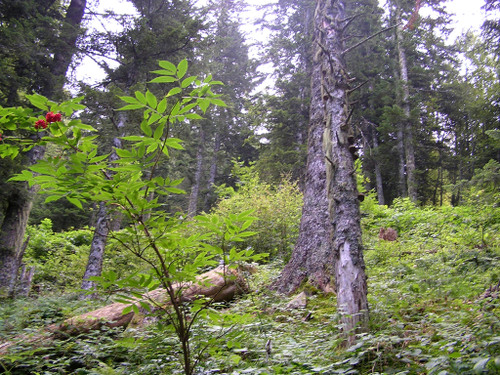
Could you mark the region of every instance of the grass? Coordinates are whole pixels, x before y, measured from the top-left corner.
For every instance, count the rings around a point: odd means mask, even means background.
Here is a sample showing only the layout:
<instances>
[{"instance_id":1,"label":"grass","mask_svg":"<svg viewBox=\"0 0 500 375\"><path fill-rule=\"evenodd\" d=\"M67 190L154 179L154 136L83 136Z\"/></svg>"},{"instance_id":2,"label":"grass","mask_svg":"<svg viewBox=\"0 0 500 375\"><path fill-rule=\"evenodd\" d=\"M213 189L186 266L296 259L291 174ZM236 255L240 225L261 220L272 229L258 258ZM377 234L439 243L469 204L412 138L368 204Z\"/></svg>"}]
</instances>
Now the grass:
<instances>
[{"instance_id":1,"label":"grass","mask_svg":"<svg viewBox=\"0 0 500 375\"><path fill-rule=\"evenodd\" d=\"M266 288L279 273L284 265L277 260L259 267L259 271L250 281L254 292L220 308L228 313L249 314L245 323L232 326L229 332L203 353L198 374L466 374L500 374L500 302L497 291L487 292L488 288L496 286L500 279L500 249L498 209L492 209L486 221L483 210L480 217L464 207L438 209L407 207L401 210L384 208L364 216L365 259L369 280L370 332L359 336L356 346L342 350L335 296L310 292L307 308L294 310L286 307L291 297L278 296ZM178 349L170 329L153 324L143 329L109 330L56 340L43 347L20 343L0 360L6 374L182 374L177 358ZM18 333L31 333L41 326L93 307L69 297L41 296L37 299L15 301L0 306L0 340L7 340ZM194 333L194 342L204 342L219 335L221 327L200 323ZM395 242L380 241L377 237L379 226L391 226L398 229L399 239Z\"/></svg>"}]
</instances>

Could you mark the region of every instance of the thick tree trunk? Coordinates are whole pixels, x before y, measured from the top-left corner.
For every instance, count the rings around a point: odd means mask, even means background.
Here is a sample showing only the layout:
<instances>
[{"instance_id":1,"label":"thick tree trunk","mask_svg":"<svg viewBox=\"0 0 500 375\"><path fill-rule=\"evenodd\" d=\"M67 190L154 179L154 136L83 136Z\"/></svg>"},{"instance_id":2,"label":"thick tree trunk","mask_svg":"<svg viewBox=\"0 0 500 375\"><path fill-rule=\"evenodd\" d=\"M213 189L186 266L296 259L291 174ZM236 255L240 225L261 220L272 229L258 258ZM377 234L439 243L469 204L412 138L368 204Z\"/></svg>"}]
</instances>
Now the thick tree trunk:
<instances>
[{"instance_id":1,"label":"thick tree trunk","mask_svg":"<svg viewBox=\"0 0 500 375\"><path fill-rule=\"evenodd\" d=\"M188 217L192 218L196 215L198 206L199 193L200 189L203 167L204 150L205 142L205 132L202 125L200 128L199 141L196 157L196 168L194 176L194 180L191 188L191 192L189 197L188 212Z\"/></svg>"},{"instance_id":2,"label":"thick tree trunk","mask_svg":"<svg viewBox=\"0 0 500 375\"><path fill-rule=\"evenodd\" d=\"M28 187L27 184L24 189L21 189L9 197L9 201L0 230L0 298L14 295L15 287L19 268L21 264L24 253L23 241L27 225L33 202L33 197L38 190L37 186ZM28 165L32 165L42 158L45 152L45 147L36 146L27 153Z\"/></svg>"},{"instance_id":3,"label":"thick tree trunk","mask_svg":"<svg viewBox=\"0 0 500 375\"><path fill-rule=\"evenodd\" d=\"M21 247L32 205L32 201L37 187L28 188L25 193L14 196L9 203L9 207L6 211L0 232L0 297L13 294L18 271L22 260ZM80 27L86 5L86 0L72 0L69 5L61 32L60 45L54 48L54 59L51 66L51 72L53 76L42 91L43 94L51 98L57 93L62 91L66 73L72 58L76 50L76 41L80 31ZM32 149L28 154L29 165L33 165L44 156L45 147L40 146Z\"/></svg>"},{"instance_id":4,"label":"thick tree trunk","mask_svg":"<svg viewBox=\"0 0 500 375\"><path fill-rule=\"evenodd\" d=\"M326 179L325 156L323 149L324 115L321 85L321 67L318 63L313 68L311 82L311 96L306 173L304 183L304 201L298 238L290 260L283 270L277 281L272 284L271 289L287 294L291 294L306 280L323 291L333 291L333 261L329 238L332 229L328 214L328 202L326 190Z\"/></svg>"},{"instance_id":5,"label":"thick tree trunk","mask_svg":"<svg viewBox=\"0 0 500 375\"><path fill-rule=\"evenodd\" d=\"M321 66L321 83L326 123L324 139L327 175L327 184L330 218L333 228L331 241L333 254L337 295L337 305L341 318L344 333L350 346L354 341L354 332L366 330L368 322L367 286L361 240L360 212L354 163L355 153L352 146L352 132L348 123L348 108L347 91L349 87L349 79L343 56L344 47L343 42L344 38L343 31L345 17L343 0L317 0L315 19L316 30L315 41L317 49L317 64Z\"/></svg>"},{"instance_id":6,"label":"thick tree trunk","mask_svg":"<svg viewBox=\"0 0 500 375\"><path fill-rule=\"evenodd\" d=\"M400 127L400 131L403 132L404 146L404 153L406 161L407 185L408 195L411 200L416 203L417 201L417 192L416 169L413 139L413 131L410 116L410 101L408 71L406 53L402 43L403 41L403 33L402 26L400 25L396 28L397 38L398 59L402 96L402 106L405 117ZM397 11L397 19L399 23L401 18L399 8ZM398 151L400 151L399 136L399 130L398 133Z\"/></svg>"},{"instance_id":7,"label":"thick tree trunk","mask_svg":"<svg viewBox=\"0 0 500 375\"><path fill-rule=\"evenodd\" d=\"M51 67L52 78L49 82L43 93L46 97L61 96L60 92L64 85L65 81L65 77L73 57L76 51L76 42L81 32L80 28L85 11L87 0L72 0L68 6L57 46L54 49L54 58Z\"/></svg>"}]
</instances>

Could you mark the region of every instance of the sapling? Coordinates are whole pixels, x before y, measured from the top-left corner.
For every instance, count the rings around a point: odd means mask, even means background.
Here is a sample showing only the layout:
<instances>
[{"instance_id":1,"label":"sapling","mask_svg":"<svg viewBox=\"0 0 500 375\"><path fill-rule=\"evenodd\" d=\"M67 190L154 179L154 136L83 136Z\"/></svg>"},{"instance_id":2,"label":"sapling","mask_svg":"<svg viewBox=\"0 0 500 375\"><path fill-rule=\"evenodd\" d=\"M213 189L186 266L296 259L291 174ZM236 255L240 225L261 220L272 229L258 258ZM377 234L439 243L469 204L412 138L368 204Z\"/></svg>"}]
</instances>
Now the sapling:
<instances>
[{"instance_id":1,"label":"sapling","mask_svg":"<svg viewBox=\"0 0 500 375\"><path fill-rule=\"evenodd\" d=\"M116 156L110 161L110 154L99 155L94 128L73 117L74 113L85 108L78 98L62 103L55 103L40 95L28 95L31 104L45 113L44 117L35 117L32 109L18 108L0 108L0 128L1 134L0 157L13 157L38 145L54 144L59 153L56 157L47 157L12 178L13 181L26 181L30 186L39 185L41 192L48 195L46 203L63 198L82 209L82 202L104 203L109 210L118 212L126 218L129 225L113 235L122 246L147 264L149 269L145 273L118 280L115 273L110 272L92 279L108 286L112 284L131 293L119 295L119 300L128 304L123 313L157 310L177 336L181 354L180 360L185 374L192 375L209 344L214 344L213 338L193 349L192 341L195 324L201 319L223 323L237 324L241 318L223 314L213 307L218 295L187 304L182 293L197 281L196 276L202 271L222 262L221 277L231 277L229 270L239 263L258 260L263 254L255 255L250 249L238 251L234 244L253 234L247 230L254 220L249 211L223 219L199 216L189 223L179 214L170 215L164 208L163 197L184 192L177 187L183 180L173 180L159 174L159 167L169 156L172 149L183 150L182 141L171 136L172 130L178 123L196 121L213 105L225 106L224 102L212 90L213 86L222 84L208 76L203 79L193 76L186 77L188 62L184 60L177 65L164 61L159 61L160 69L152 72L159 75L149 83L165 83L171 86L166 94L158 99L149 89L144 93L137 90L133 96L120 97L126 104L121 110L143 110L143 119L138 127L138 134L121 137L126 146L114 149ZM167 303L161 304L147 299L147 292L163 287ZM208 227L210 233L186 236L192 226ZM215 235L219 242L211 241Z\"/></svg>"}]
</instances>

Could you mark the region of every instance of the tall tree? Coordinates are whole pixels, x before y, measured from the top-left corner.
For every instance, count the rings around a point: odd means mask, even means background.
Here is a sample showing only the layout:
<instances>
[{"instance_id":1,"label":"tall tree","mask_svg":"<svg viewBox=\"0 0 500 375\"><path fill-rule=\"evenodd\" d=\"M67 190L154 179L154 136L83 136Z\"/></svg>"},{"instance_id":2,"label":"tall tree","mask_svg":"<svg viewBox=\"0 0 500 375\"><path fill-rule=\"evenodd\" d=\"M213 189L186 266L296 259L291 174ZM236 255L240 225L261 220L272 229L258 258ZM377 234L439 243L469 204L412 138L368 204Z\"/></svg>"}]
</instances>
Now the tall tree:
<instances>
[{"instance_id":1,"label":"tall tree","mask_svg":"<svg viewBox=\"0 0 500 375\"><path fill-rule=\"evenodd\" d=\"M301 61L291 72L286 69L280 73L280 82L277 88L283 88L281 96L277 96L276 104L287 105L290 108L272 109L270 121L282 120L271 128L271 141L282 147L298 145L297 133L304 133L307 128L307 159L303 183L304 201L298 238L289 261L271 288L282 293L291 294L306 280L319 289L325 291L333 291L333 261L329 238L332 230L328 214L328 204L326 182L325 154L323 148L323 135L325 124L323 112L315 110L322 107L322 94L320 76L321 66L317 63L313 64L312 55L314 50L311 46L314 28L313 19L315 3L311 2L288 2L282 1L277 4L283 16L277 19L286 24L283 35L278 35L275 40L275 44L293 46L280 56L274 52L275 65L293 68L295 60ZM295 113L303 106L300 102L310 99L309 110ZM300 86L308 76L311 84L305 87ZM283 136L284 130L292 136ZM282 137L283 143L275 142Z\"/></svg>"},{"instance_id":2,"label":"tall tree","mask_svg":"<svg viewBox=\"0 0 500 375\"><path fill-rule=\"evenodd\" d=\"M321 105L311 109L311 116L322 112L325 123L324 143L327 173L327 183L330 219L332 226L331 241L337 298L337 305L348 344L354 343L354 330L367 330L368 316L367 287L361 240L361 231L359 202L352 144L352 130L349 123L349 109L348 94L350 78L347 73L344 57L346 52L344 44L344 30L348 21L345 11L345 0L318 0L315 15L315 66L314 73L320 77L313 77L312 82L320 82L322 101Z\"/></svg>"}]
</instances>

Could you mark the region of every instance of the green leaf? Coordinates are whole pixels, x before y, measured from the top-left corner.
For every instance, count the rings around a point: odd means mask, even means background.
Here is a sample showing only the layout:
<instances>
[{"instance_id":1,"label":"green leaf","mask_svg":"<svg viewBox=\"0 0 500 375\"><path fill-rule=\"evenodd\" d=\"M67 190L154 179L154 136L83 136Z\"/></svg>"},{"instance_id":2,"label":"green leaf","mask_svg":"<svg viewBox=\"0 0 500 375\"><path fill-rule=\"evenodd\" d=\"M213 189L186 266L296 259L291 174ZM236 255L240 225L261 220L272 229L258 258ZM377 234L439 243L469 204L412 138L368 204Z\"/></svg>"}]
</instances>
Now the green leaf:
<instances>
[{"instance_id":1,"label":"green leaf","mask_svg":"<svg viewBox=\"0 0 500 375\"><path fill-rule=\"evenodd\" d=\"M66 196L66 199L71 203L81 209L83 209L82 203L78 199L68 196Z\"/></svg>"},{"instance_id":2,"label":"green leaf","mask_svg":"<svg viewBox=\"0 0 500 375\"><path fill-rule=\"evenodd\" d=\"M147 100L143 93L139 91L135 91L134 93L136 97L139 102L145 105L147 104Z\"/></svg>"},{"instance_id":3,"label":"green leaf","mask_svg":"<svg viewBox=\"0 0 500 375\"><path fill-rule=\"evenodd\" d=\"M135 142L144 140L144 137L140 136L124 136L126 137L121 137L121 139L129 141L135 141Z\"/></svg>"},{"instance_id":4,"label":"green leaf","mask_svg":"<svg viewBox=\"0 0 500 375\"><path fill-rule=\"evenodd\" d=\"M165 144L167 147L179 150L184 150L184 148L181 144L182 141L180 139L176 138L168 138L165 142Z\"/></svg>"},{"instance_id":5,"label":"green leaf","mask_svg":"<svg viewBox=\"0 0 500 375\"><path fill-rule=\"evenodd\" d=\"M46 97L36 94L32 94L34 95L26 95L26 96L31 103L32 104L36 107L45 111L48 111L48 107L47 104L48 100Z\"/></svg>"},{"instance_id":6,"label":"green leaf","mask_svg":"<svg viewBox=\"0 0 500 375\"><path fill-rule=\"evenodd\" d=\"M148 82L151 83L169 83L177 81L177 79L173 77L169 76L160 76L162 77L157 77Z\"/></svg>"},{"instance_id":7,"label":"green leaf","mask_svg":"<svg viewBox=\"0 0 500 375\"><path fill-rule=\"evenodd\" d=\"M162 136L164 131L165 125L166 124L159 124L155 130L153 137L154 139L159 140Z\"/></svg>"},{"instance_id":8,"label":"green leaf","mask_svg":"<svg viewBox=\"0 0 500 375\"><path fill-rule=\"evenodd\" d=\"M225 102L222 100L221 99L213 98L214 99L210 99L211 103L217 106L224 107L226 107L227 106Z\"/></svg>"},{"instance_id":9,"label":"green leaf","mask_svg":"<svg viewBox=\"0 0 500 375\"><path fill-rule=\"evenodd\" d=\"M122 111L125 110L130 110L139 109L144 107L144 105L140 104L130 104L128 105L127 105L116 110Z\"/></svg>"},{"instance_id":10,"label":"green leaf","mask_svg":"<svg viewBox=\"0 0 500 375\"><path fill-rule=\"evenodd\" d=\"M157 105L157 99L155 95L148 90L147 89L146 94L147 104L152 108L156 109Z\"/></svg>"},{"instance_id":11,"label":"green leaf","mask_svg":"<svg viewBox=\"0 0 500 375\"><path fill-rule=\"evenodd\" d=\"M166 186L165 191L167 191L174 194L186 194L186 192L184 190L176 188L171 187L167 187Z\"/></svg>"},{"instance_id":12,"label":"green leaf","mask_svg":"<svg viewBox=\"0 0 500 375\"><path fill-rule=\"evenodd\" d=\"M182 92L182 89L179 87L175 87L173 88L168 92L166 96L169 97L177 94Z\"/></svg>"},{"instance_id":13,"label":"green leaf","mask_svg":"<svg viewBox=\"0 0 500 375\"><path fill-rule=\"evenodd\" d=\"M192 84L197 78L196 76L192 76L187 78L182 81L181 86L183 88L185 88Z\"/></svg>"},{"instance_id":14,"label":"green leaf","mask_svg":"<svg viewBox=\"0 0 500 375\"><path fill-rule=\"evenodd\" d=\"M45 200L45 203L48 203L59 200L62 196L58 195L50 195L52 196L48 196Z\"/></svg>"},{"instance_id":15,"label":"green leaf","mask_svg":"<svg viewBox=\"0 0 500 375\"><path fill-rule=\"evenodd\" d=\"M125 102L131 104L137 104L138 102L138 100L136 98L128 96L119 96L120 99Z\"/></svg>"},{"instance_id":16,"label":"green leaf","mask_svg":"<svg viewBox=\"0 0 500 375\"><path fill-rule=\"evenodd\" d=\"M167 99L165 96L158 104L158 105L156 109L159 113L163 114L165 112L167 105Z\"/></svg>"},{"instance_id":17,"label":"green leaf","mask_svg":"<svg viewBox=\"0 0 500 375\"><path fill-rule=\"evenodd\" d=\"M132 306L133 306L135 305L130 305L126 307L125 307L122 312L122 315L126 315L130 313L131 311L132 313Z\"/></svg>"},{"instance_id":18,"label":"green leaf","mask_svg":"<svg viewBox=\"0 0 500 375\"><path fill-rule=\"evenodd\" d=\"M187 71L188 67L188 63L186 59L184 59L178 64L177 69L177 77L180 79L184 77Z\"/></svg>"},{"instance_id":19,"label":"green leaf","mask_svg":"<svg viewBox=\"0 0 500 375\"><path fill-rule=\"evenodd\" d=\"M170 62L165 60L161 60L160 62L159 60L159 66L173 73L175 73L177 69L175 65Z\"/></svg>"},{"instance_id":20,"label":"green leaf","mask_svg":"<svg viewBox=\"0 0 500 375\"><path fill-rule=\"evenodd\" d=\"M149 123L148 123L147 119L146 119L142 121L140 127L143 132L146 136L151 137L153 133Z\"/></svg>"},{"instance_id":21,"label":"green leaf","mask_svg":"<svg viewBox=\"0 0 500 375\"><path fill-rule=\"evenodd\" d=\"M208 108L210 104L210 100L208 99L200 99L197 103L197 104L203 112L204 114Z\"/></svg>"}]
</instances>

